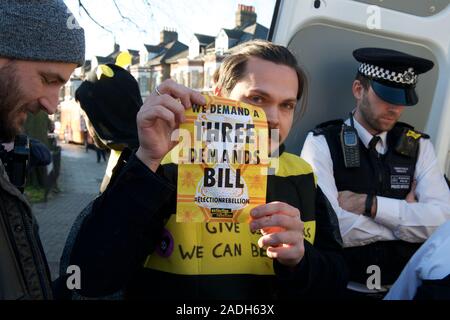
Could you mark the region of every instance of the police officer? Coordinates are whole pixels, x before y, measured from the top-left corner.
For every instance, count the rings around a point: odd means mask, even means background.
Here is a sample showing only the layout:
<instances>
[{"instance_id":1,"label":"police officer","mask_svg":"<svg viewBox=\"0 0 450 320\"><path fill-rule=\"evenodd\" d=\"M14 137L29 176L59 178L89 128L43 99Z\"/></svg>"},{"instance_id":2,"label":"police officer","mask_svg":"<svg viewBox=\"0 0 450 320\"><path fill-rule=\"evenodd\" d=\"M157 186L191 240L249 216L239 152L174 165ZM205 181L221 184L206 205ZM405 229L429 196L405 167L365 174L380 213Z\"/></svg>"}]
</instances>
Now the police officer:
<instances>
[{"instance_id":1,"label":"police officer","mask_svg":"<svg viewBox=\"0 0 450 320\"><path fill-rule=\"evenodd\" d=\"M26 157L27 143L18 138L29 112L35 113L42 110L50 114L55 113L59 97L59 92L76 67L84 63L85 48L84 31L75 23L73 17L62 0L27 1L23 0L1 0L0 5L0 158L0 300L31 299L51 299L53 295L52 285L47 262L40 242L37 223L31 212L31 208L26 199L12 182L16 174L23 175L26 166L19 167L14 174L5 169L4 162L11 158L1 146L5 143L16 141L15 147L22 146L16 153L22 161ZM14 157L8 168L18 167Z\"/></svg>"},{"instance_id":2,"label":"police officer","mask_svg":"<svg viewBox=\"0 0 450 320\"><path fill-rule=\"evenodd\" d=\"M412 126L397 121L406 107L417 105L418 99L415 89L419 75L433 69L433 62L398 51L378 48L361 48L353 52L354 58L361 63L351 89L356 100L356 107L345 122L341 120L331 121L321 124L307 136L302 152L302 157L311 164L318 178L318 183L330 201L338 216L345 248L344 252L351 274L349 287L360 292L374 292L367 289L368 267L374 265L380 267L381 285L392 285L409 259L423 242L432 234L434 230L450 218L450 193L439 167L429 136L416 130ZM382 286L379 291L386 291Z\"/></svg>"}]
</instances>

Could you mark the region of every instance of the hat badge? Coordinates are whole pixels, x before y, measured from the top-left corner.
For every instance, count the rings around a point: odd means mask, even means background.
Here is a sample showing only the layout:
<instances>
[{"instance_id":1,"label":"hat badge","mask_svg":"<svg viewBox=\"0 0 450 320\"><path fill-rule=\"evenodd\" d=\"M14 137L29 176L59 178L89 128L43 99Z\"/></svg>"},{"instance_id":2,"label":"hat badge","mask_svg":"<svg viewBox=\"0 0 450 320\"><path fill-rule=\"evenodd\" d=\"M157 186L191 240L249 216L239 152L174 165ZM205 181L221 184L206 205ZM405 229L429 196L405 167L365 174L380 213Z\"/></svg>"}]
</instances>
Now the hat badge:
<instances>
[{"instance_id":1,"label":"hat badge","mask_svg":"<svg viewBox=\"0 0 450 320\"><path fill-rule=\"evenodd\" d=\"M403 80L406 82L411 82L414 78L414 72L413 68L409 68L402 76Z\"/></svg>"}]
</instances>

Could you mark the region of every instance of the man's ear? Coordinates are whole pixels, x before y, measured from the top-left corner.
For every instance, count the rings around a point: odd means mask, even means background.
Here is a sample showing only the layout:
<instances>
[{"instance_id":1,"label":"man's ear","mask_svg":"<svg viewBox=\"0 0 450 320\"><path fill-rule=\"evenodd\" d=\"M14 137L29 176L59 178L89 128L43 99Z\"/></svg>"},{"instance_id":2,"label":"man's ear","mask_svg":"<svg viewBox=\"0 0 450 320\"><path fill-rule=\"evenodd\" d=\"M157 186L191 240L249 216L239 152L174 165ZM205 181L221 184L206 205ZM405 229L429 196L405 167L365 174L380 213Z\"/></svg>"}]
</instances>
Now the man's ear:
<instances>
[{"instance_id":1,"label":"man's ear","mask_svg":"<svg viewBox=\"0 0 450 320\"><path fill-rule=\"evenodd\" d=\"M354 96L356 100L360 100L363 98L363 94L364 88L360 81L359 80L355 80L353 83L352 87L352 91Z\"/></svg>"},{"instance_id":2,"label":"man's ear","mask_svg":"<svg viewBox=\"0 0 450 320\"><path fill-rule=\"evenodd\" d=\"M217 85L214 89L214 95L217 96L221 96L222 94L222 89L219 87Z\"/></svg>"}]
</instances>

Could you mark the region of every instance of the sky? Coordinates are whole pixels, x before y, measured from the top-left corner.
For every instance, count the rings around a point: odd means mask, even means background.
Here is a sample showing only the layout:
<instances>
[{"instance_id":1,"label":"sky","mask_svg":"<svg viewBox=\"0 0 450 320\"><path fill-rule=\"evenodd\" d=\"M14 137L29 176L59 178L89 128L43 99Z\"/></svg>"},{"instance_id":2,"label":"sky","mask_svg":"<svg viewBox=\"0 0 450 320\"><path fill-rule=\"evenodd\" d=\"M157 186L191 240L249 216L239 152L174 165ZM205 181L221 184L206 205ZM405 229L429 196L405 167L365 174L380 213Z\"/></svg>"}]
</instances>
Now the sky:
<instances>
[{"instance_id":1,"label":"sky","mask_svg":"<svg viewBox=\"0 0 450 320\"><path fill-rule=\"evenodd\" d=\"M250 5L254 6L256 10L258 23L270 28L274 8L275 0L116 0L118 10L112 0L82 0L82 2L93 18L113 33L104 30L93 22L78 5L78 0L64 0L86 33L86 58L90 59L95 55L105 56L113 51L114 40L121 45L121 50L128 49L141 50L144 44L159 44L159 32L165 28L175 29L178 33L180 41L188 45L190 40L194 33L198 33L217 36L221 28L233 28L235 24L235 14L239 4ZM119 9L123 16L131 19L133 23L123 19L119 13Z\"/></svg>"}]
</instances>

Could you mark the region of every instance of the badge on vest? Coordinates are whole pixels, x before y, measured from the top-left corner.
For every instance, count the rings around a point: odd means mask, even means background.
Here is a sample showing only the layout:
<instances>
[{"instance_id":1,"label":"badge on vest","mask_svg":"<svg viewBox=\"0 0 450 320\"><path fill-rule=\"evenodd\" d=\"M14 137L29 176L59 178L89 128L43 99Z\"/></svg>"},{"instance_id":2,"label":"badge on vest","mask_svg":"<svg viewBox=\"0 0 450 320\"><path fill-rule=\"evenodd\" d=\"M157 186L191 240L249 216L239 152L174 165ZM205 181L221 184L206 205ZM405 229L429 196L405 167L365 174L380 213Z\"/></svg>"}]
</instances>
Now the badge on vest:
<instances>
[{"instance_id":1,"label":"badge on vest","mask_svg":"<svg viewBox=\"0 0 450 320\"><path fill-rule=\"evenodd\" d=\"M410 169L412 169L408 166L393 166L391 169L391 174L390 179L391 189L402 190L409 190L411 182Z\"/></svg>"}]
</instances>

